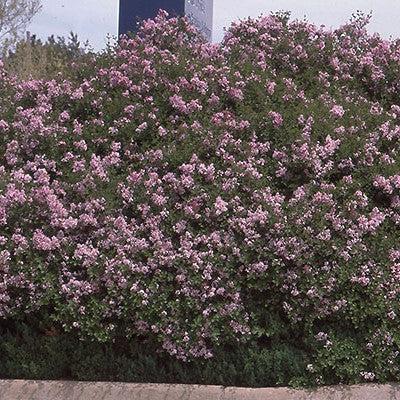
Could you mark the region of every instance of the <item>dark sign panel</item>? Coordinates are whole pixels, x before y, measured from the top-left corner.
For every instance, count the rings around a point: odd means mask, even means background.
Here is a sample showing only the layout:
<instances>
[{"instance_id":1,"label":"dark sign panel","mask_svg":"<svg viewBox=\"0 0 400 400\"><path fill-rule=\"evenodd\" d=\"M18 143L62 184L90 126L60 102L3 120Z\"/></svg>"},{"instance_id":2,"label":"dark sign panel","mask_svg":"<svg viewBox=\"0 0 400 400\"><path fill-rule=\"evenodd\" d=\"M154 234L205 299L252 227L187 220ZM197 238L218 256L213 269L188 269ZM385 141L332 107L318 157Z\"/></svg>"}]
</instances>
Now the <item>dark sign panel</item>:
<instances>
[{"instance_id":1,"label":"dark sign panel","mask_svg":"<svg viewBox=\"0 0 400 400\"><path fill-rule=\"evenodd\" d=\"M142 20L155 17L159 9L164 9L172 16L181 16L185 15L185 0L120 0L119 19L119 35L128 33L129 32L136 32L138 23Z\"/></svg>"}]
</instances>

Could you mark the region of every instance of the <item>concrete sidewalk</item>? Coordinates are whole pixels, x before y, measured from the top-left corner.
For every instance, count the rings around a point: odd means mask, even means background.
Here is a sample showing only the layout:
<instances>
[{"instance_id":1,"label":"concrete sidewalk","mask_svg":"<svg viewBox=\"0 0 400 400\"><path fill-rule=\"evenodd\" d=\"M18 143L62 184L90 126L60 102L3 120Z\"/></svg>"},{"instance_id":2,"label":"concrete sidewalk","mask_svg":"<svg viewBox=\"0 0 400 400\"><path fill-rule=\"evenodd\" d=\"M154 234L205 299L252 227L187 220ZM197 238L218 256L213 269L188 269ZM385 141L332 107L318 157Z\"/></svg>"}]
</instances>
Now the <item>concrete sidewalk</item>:
<instances>
[{"instance_id":1,"label":"concrete sidewalk","mask_svg":"<svg viewBox=\"0 0 400 400\"><path fill-rule=\"evenodd\" d=\"M215 386L175 385L139 384L107 383L61 382L41 381L26 381L10 380L8 381L0 381L0 400L7 400L215 400L355 400L400 400L400 385L363 385L347 387L332 387L309 391L303 390L299 391L285 388L248 389L242 388L226 388Z\"/></svg>"}]
</instances>

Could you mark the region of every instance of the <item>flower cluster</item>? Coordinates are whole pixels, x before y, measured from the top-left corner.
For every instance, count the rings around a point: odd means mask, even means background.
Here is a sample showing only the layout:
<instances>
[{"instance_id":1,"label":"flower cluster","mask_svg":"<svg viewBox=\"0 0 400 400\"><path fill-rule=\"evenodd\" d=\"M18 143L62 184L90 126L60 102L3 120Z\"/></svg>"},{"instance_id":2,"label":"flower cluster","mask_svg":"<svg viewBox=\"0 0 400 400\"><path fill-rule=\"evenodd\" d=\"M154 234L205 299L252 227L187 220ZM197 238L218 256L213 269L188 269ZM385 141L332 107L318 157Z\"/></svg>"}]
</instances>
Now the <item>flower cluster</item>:
<instances>
[{"instance_id":1,"label":"flower cluster","mask_svg":"<svg viewBox=\"0 0 400 400\"><path fill-rule=\"evenodd\" d=\"M270 15L233 24L221 44L207 44L185 19L170 18L162 11L155 20L145 21L134 39L123 38L112 52L100 55L76 83L64 79L20 82L0 70L0 317L4 320L37 313L67 329L105 342L120 334L156 341L162 349L183 360L212 357L215 347L262 338L284 339L289 331L311 349L320 349L309 370L310 375L332 377L326 366L344 347L339 332L350 332L344 340L360 345L357 364L345 378L371 380L382 375L380 354L391 354L385 377L400 376L395 341L378 340L384 331L393 336L399 329L400 263L400 132L398 99L400 64L400 43L367 34L362 16L334 32L303 22L289 21L286 15Z\"/></svg>"}]
</instances>

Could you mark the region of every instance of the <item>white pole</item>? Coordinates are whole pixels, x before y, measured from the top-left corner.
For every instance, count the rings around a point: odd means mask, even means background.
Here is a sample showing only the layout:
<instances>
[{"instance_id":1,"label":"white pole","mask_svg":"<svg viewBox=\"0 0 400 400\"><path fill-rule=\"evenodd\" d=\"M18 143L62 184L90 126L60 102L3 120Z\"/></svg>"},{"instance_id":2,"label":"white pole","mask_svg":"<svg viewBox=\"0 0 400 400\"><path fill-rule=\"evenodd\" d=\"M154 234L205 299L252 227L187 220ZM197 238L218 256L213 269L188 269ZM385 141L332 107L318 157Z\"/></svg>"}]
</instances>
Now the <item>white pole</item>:
<instances>
[{"instance_id":1,"label":"white pole","mask_svg":"<svg viewBox=\"0 0 400 400\"><path fill-rule=\"evenodd\" d=\"M212 41L213 33L213 26L214 4L214 0L185 0L185 13L196 27L200 30L208 41Z\"/></svg>"}]
</instances>

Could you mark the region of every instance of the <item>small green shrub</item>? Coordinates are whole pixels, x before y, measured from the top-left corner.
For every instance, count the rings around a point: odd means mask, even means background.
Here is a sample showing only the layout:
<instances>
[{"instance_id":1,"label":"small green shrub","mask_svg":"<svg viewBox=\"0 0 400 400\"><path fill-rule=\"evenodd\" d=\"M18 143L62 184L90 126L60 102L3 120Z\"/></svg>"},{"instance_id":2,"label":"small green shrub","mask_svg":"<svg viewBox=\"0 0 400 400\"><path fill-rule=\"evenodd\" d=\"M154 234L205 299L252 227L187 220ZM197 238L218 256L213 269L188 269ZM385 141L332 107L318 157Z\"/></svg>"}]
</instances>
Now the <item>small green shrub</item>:
<instances>
[{"instance_id":1,"label":"small green shrub","mask_svg":"<svg viewBox=\"0 0 400 400\"><path fill-rule=\"evenodd\" d=\"M45 42L33 35L27 33L26 37L17 42L14 49L9 51L7 55L3 60L5 68L9 74L16 77L20 80L39 79L44 79L48 80L56 78L60 75L71 80L78 80L82 78L83 66L93 60L94 54L87 43L81 43L78 39L77 35L71 32L69 38L50 36Z\"/></svg>"}]
</instances>

